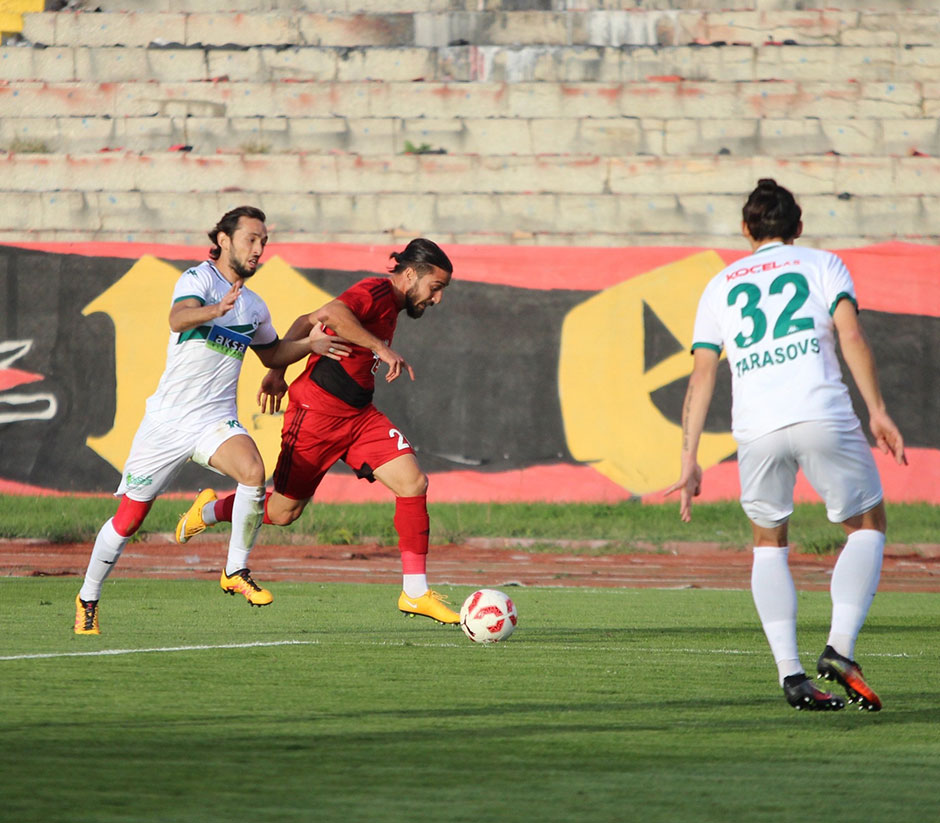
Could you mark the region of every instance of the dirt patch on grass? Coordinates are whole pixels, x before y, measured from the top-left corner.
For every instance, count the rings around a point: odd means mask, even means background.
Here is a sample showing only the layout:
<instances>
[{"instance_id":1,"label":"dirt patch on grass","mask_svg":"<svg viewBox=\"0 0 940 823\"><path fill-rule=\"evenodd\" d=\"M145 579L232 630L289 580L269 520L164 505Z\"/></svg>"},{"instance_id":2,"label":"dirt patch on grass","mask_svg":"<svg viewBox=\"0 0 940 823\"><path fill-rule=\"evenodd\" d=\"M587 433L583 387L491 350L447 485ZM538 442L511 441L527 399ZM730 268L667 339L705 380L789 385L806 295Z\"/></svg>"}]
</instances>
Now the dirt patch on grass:
<instances>
[{"instance_id":1,"label":"dirt patch on grass","mask_svg":"<svg viewBox=\"0 0 940 823\"><path fill-rule=\"evenodd\" d=\"M428 572L433 585L488 586L564 586L749 589L751 554L747 549L729 549L709 543L676 543L627 554L594 555L588 543L559 543L549 552L527 552L525 540L473 539L462 545L433 546L429 555ZM401 570L397 548L386 546L315 546L295 545L259 545L252 554L252 571L259 581L349 582L399 585ZM169 535L152 535L127 547L114 576L195 579L216 579L226 554L226 542L203 537L179 547ZM51 544L47 542L0 540L0 576L83 576L91 549L89 544ZM940 592L940 546L887 546L880 586L881 591ZM835 557L792 552L789 560L797 588L805 590L827 590Z\"/></svg>"}]
</instances>

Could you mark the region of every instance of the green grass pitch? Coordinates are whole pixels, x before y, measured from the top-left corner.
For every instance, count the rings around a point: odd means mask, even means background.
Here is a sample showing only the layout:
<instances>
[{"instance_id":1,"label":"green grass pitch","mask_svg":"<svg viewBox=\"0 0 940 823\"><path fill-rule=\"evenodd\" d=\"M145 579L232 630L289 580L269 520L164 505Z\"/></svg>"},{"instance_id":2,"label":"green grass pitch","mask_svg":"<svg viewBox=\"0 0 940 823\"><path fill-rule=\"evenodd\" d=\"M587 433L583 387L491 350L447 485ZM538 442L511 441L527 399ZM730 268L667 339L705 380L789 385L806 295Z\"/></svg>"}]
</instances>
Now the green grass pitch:
<instances>
[{"instance_id":1,"label":"green grass pitch","mask_svg":"<svg viewBox=\"0 0 940 823\"><path fill-rule=\"evenodd\" d=\"M275 604L259 611L203 582L119 579L107 583L101 606L102 637L76 637L70 632L78 579L0 579L0 819L15 821L116 821L634 821L908 821L940 818L940 624L936 595L879 593L856 652L886 706L882 712L805 713L786 706L748 591L512 588L521 623L511 640L491 647L475 646L457 629L399 615L393 587L275 583ZM808 668L824 644L828 623L828 594L800 594L800 647ZM470 592L461 588L443 590L458 602Z\"/></svg>"}]
</instances>

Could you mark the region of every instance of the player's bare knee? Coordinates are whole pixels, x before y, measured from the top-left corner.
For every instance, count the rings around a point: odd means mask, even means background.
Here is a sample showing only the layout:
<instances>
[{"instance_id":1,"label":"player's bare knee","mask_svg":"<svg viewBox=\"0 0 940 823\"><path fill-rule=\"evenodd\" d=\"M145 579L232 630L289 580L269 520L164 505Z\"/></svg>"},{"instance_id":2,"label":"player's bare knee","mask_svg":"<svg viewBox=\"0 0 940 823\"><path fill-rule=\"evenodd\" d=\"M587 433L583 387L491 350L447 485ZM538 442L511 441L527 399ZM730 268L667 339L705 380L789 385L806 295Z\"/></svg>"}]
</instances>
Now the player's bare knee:
<instances>
[{"instance_id":1,"label":"player's bare knee","mask_svg":"<svg viewBox=\"0 0 940 823\"><path fill-rule=\"evenodd\" d=\"M753 536L754 546L769 546L784 547L788 545L788 522L786 521L776 526L768 527L761 526L753 521L751 523Z\"/></svg>"},{"instance_id":2,"label":"player's bare knee","mask_svg":"<svg viewBox=\"0 0 940 823\"><path fill-rule=\"evenodd\" d=\"M265 472L263 463L260 459L243 461L232 474L232 478L242 485L251 486L263 486L265 482Z\"/></svg>"},{"instance_id":3,"label":"player's bare knee","mask_svg":"<svg viewBox=\"0 0 940 823\"><path fill-rule=\"evenodd\" d=\"M848 535L857 530L872 530L886 533L886 527L887 523L885 507L883 500L870 509L843 522L842 525Z\"/></svg>"},{"instance_id":4,"label":"player's bare knee","mask_svg":"<svg viewBox=\"0 0 940 823\"><path fill-rule=\"evenodd\" d=\"M408 485L408 489L405 490L401 496L410 496L417 497L426 495L429 484L429 480L426 474L419 472L411 481Z\"/></svg>"},{"instance_id":5,"label":"player's bare knee","mask_svg":"<svg viewBox=\"0 0 940 823\"><path fill-rule=\"evenodd\" d=\"M267 515L272 524L280 526L285 526L289 525L298 519L302 515L303 508L293 509L285 509L272 512L269 507Z\"/></svg>"},{"instance_id":6,"label":"player's bare knee","mask_svg":"<svg viewBox=\"0 0 940 823\"><path fill-rule=\"evenodd\" d=\"M267 519L272 525L284 526L288 525L300 518L307 504L308 500L294 500L275 493L267 499L266 510Z\"/></svg>"},{"instance_id":7,"label":"player's bare knee","mask_svg":"<svg viewBox=\"0 0 940 823\"><path fill-rule=\"evenodd\" d=\"M271 511L270 506L266 511L267 520L269 520L271 524L279 526L284 526L293 522L293 518L282 512Z\"/></svg>"},{"instance_id":8,"label":"player's bare knee","mask_svg":"<svg viewBox=\"0 0 940 823\"><path fill-rule=\"evenodd\" d=\"M257 487L264 486L265 480L265 472L263 464L258 464L251 469L244 484Z\"/></svg>"},{"instance_id":9,"label":"player's bare knee","mask_svg":"<svg viewBox=\"0 0 940 823\"><path fill-rule=\"evenodd\" d=\"M863 515L864 528L875 530L886 534L887 521L885 508L883 502L873 509Z\"/></svg>"}]
</instances>

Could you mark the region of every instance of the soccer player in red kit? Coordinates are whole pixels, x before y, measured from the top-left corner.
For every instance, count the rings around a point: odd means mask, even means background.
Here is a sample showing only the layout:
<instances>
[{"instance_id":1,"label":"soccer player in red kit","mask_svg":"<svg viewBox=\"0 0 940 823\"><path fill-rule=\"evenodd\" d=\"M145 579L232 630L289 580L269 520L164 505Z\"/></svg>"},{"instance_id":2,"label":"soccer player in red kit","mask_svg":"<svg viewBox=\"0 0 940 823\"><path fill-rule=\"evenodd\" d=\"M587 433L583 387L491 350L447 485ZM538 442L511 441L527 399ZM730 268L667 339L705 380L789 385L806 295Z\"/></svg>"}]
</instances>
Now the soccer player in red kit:
<instances>
[{"instance_id":1,"label":"soccer player in red kit","mask_svg":"<svg viewBox=\"0 0 940 823\"><path fill-rule=\"evenodd\" d=\"M390 348L399 313L403 310L412 318L421 317L426 309L441 302L443 291L451 281L453 266L446 254L433 242L419 237L389 257L395 263L389 275L365 278L316 311L298 318L284 337L286 341L306 337L318 323L337 340L324 355L311 355L303 373L287 387L283 369L271 369L263 380L258 399L264 411L276 412L286 390L289 400L283 423L281 449L274 475L274 490L266 500L264 523L286 525L299 518L328 469L341 459L362 479L379 480L395 494L396 505L394 519L402 559L403 586L397 607L406 614L426 616L445 624L459 624L459 615L447 606L444 597L428 588L426 573L429 527L427 500L428 477L421 471L412 448L398 428L372 404L375 376L382 362L389 366L385 379L390 383L406 371L414 381L414 371L403 357ZM205 489L182 519L176 537L181 544L216 522L231 520L231 497L216 500L214 492Z\"/></svg>"}]
</instances>

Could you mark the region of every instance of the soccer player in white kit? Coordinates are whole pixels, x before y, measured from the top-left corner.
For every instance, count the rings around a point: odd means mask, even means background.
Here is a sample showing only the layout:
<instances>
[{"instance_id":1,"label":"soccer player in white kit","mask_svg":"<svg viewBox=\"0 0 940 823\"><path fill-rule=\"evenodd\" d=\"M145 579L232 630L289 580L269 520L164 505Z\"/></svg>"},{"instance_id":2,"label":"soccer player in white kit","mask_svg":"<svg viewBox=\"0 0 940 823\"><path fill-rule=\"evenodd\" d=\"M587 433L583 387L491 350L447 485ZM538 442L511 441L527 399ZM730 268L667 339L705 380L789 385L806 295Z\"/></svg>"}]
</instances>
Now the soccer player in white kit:
<instances>
[{"instance_id":1,"label":"soccer player in white kit","mask_svg":"<svg viewBox=\"0 0 940 823\"><path fill-rule=\"evenodd\" d=\"M797 596L788 564L788 520L792 512L795 477L799 467L825 502L829 521L841 524L848 535L831 577L832 618L827 644L817 662L817 676L837 681L859 708L878 711L882 702L865 681L854 657L855 644L878 585L885 541L886 519L880 478L842 377L836 353L836 332L842 354L869 412L871 432L879 449L906 465L902 435L885 410L872 354L859 325L855 288L845 264L833 253L792 245L802 231L801 210L790 192L770 179L761 179L743 209L742 231L754 253L726 267L708 283L700 300L693 334L694 365L683 407L681 476L665 493L680 490L681 519L690 521L692 497L700 493L702 474L696 455L715 384L721 349L725 349L732 376L732 433L737 441L742 507L753 525L754 547L751 586L756 608L776 662L786 700L797 709L832 710L844 708L844 700L816 687L800 664L796 637Z\"/></svg>"},{"instance_id":2,"label":"soccer player in white kit","mask_svg":"<svg viewBox=\"0 0 940 823\"><path fill-rule=\"evenodd\" d=\"M237 416L236 390L243 359L249 347L268 368L284 367L316 351L320 340L329 345L324 334L314 333L304 340L280 341L264 300L243 285L256 271L268 238L263 211L246 205L226 213L209 234L212 244L210 259L183 273L175 286L169 318L170 332L165 369L155 393L147 400L145 416L135 436L116 495L121 498L116 514L103 525L97 536L82 586L76 598L75 634L99 634L98 605L102 587L131 536L139 529L156 498L166 489L188 459L237 481L228 557L219 582L224 592L242 594L250 605L265 606L272 601L271 593L255 584L246 565L263 518L265 472L260 452Z\"/></svg>"}]
</instances>

